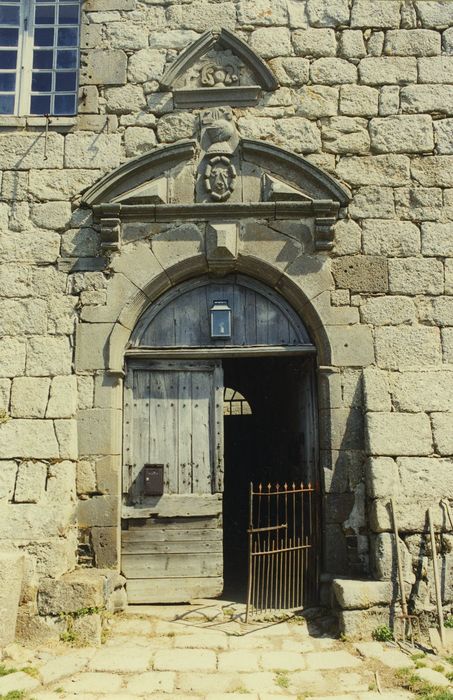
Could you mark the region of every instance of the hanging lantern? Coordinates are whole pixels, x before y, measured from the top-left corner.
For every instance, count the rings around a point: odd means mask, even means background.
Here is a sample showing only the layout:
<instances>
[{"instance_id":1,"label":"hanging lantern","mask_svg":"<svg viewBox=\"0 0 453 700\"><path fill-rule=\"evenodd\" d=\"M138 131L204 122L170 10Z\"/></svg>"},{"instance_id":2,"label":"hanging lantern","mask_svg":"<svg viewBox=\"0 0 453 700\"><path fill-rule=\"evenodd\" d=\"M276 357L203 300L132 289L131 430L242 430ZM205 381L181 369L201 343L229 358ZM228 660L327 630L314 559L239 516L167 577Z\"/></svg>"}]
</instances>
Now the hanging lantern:
<instances>
[{"instance_id":1,"label":"hanging lantern","mask_svg":"<svg viewBox=\"0 0 453 700\"><path fill-rule=\"evenodd\" d=\"M215 300L210 310L211 328L211 338L231 338L231 328L232 324L231 317L231 309L228 305L228 300Z\"/></svg>"}]
</instances>

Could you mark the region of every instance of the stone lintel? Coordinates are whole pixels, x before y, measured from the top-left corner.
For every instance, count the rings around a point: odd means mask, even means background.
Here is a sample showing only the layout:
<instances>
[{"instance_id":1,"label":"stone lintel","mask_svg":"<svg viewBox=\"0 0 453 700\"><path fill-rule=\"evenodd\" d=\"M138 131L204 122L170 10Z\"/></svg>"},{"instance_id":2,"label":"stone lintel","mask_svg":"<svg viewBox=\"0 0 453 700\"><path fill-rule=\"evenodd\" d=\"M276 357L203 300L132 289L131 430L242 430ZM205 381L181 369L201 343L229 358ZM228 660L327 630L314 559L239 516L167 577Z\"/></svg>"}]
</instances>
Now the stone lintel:
<instances>
[{"instance_id":1,"label":"stone lintel","mask_svg":"<svg viewBox=\"0 0 453 700\"><path fill-rule=\"evenodd\" d=\"M186 89L175 90L173 94L174 104L176 108L200 108L212 106L221 106L226 105L239 107L252 106L256 105L261 96L261 90L260 86L241 86L230 88L208 88Z\"/></svg>"}]
</instances>

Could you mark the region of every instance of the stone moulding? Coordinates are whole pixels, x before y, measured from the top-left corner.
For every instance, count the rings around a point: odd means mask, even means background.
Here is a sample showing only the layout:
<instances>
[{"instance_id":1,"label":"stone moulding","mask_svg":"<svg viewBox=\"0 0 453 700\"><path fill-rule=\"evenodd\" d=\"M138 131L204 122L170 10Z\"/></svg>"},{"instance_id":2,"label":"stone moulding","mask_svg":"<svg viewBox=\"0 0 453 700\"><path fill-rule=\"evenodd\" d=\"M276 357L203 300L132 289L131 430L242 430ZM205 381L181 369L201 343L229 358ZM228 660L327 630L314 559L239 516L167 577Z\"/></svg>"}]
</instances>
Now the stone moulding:
<instances>
[{"instance_id":1,"label":"stone moulding","mask_svg":"<svg viewBox=\"0 0 453 700\"><path fill-rule=\"evenodd\" d=\"M91 207L102 202L107 202L131 188L131 181L135 187L160 174L165 170L184 160L190 160L195 154L196 141L185 141L180 143L155 149L146 154L130 160L102 178L85 192L80 204Z\"/></svg>"},{"instance_id":2,"label":"stone moulding","mask_svg":"<svg viewBox=\"0 0 453 700\"><path fill-rule=\"evenodd\" d=\"M175 106L180 107L202 107L211 105L226 104L233 106L242 106L256 104L262 89L269 91L275 91L279 86L275 77L264 61L241 39L228 29L223 28L212 30L208 30L182 52L166 72L161 81L162 90L173 91ZM174 88L176 81L210 50L216 46L228 50L238 56L251 71L257 80L257 86L242 86L213 88L181 89Z\"/></svg>"}]
</instances>

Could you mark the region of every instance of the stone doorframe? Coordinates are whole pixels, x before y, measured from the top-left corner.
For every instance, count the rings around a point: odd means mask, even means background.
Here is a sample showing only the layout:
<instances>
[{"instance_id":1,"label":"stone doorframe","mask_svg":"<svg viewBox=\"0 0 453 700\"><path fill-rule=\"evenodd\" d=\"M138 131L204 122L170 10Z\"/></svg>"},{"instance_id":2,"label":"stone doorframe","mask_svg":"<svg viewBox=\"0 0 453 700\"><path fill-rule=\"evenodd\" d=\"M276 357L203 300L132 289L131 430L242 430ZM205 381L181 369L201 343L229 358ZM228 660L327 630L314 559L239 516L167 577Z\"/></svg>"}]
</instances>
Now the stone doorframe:
<instances>
[{"instance_id":1,"label":"stone doorframe","mask_svg":"<svg viewBox=\"0 0 453 700\"><path fill-rule=\"evenodd\" d=\"M230 272L241 273L259 281L282 295L304 322L317 349L321 464L331 465L331 452L341 448L345 423L349 420L336 395L340 368L363 368L373 363L374 356L371 330L359 322L358 309L350 306L333 306L330 299L334 284L327 252L332 246L338 207L348 202L347 192L329 176L303 159L274 146L249 141L241 145L242 151L256 158L258 177L266 167L279 176L288 171L293 179L288 187L278 179L279 194L273 200L213 204L181 203L141 204L139 209L128 201L128 188L136 198L137 190L158 193L162 184L153 189L152 174L159 181L163 172L183 155L186 161L194 151L193 144L180 144L130 161L95 185L84 197L85 204L91 206L100 223L101 239L110 258L108 262L107 303L103 306L89 306L82 309L76 335L75 372L81 375L94 375L94 407L79 410L79 457L95 463L98 493L78 503L78 527L90 532L98 567L119 568L121 495L122 403L125 352L133 329L147 307L170 288L189 279L212 274L218 277ZM146 225L151 235L121 239L121 227L129 225L131 215L135 226ZM250 222L259 219L259 234L252 241L239 235L243 216ZM296 247L287 232L289 225L302 226L311 242ZM159 221L172 221L175 230L169 235L160 236ZM291 200L293 184L298 188L299 201Z\"/></svg>"}]
</instances>

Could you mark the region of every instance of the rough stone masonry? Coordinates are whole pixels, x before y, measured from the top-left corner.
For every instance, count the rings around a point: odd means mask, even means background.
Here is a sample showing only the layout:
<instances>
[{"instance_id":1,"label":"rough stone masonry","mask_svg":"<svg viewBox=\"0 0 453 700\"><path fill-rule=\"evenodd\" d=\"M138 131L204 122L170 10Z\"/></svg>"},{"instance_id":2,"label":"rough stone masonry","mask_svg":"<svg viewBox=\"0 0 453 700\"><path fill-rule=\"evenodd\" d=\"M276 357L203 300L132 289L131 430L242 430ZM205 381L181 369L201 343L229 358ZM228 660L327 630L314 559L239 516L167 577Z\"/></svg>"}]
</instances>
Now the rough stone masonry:
<instances>
[{"instance_id":1,"label":"rough stone masonry","mask_svg":"<svg viewBox=\"0 0 453 700\"><path fill-rule=\"evenodd\" d=\"M174 107L172 91L162 89L161 79L183 50L214 26L232 31L269 66L279 85L274 92L263 90L255 106L233 106L232 115L240 138L261 140L295 152L349 187L351 202L339 212L332 251L316 252L286 225L259 240L239 238L239 250L301 288L322 321L333 351L328 365L320 368L318 390L324 513L324 580L341 577L335 588L343 629L354 635L389 620L389 604L395 601L394 541L388 507L390 496L397 501L406 578L414 611L429 613L435 607L432 567L426 540L425 509L433 505L438 532L442 527L443 599L447 610L453 599L453 535L438 501L453 495L453 1L444 0L88 0L83 3L79 108L77 118L52 118L46 138L44 117L0 117L0 552L0 565L22 577L18 632L42 638L62 631L62 613L83 608L120 607L124 601L118 569L122 400L121 375L108 373L103 348L126 304L161 274L174 285L173 265L205 258L205 224L173 222L149 225L145 236L135 235L141 224L131 224L119 250L106 254L101 245L101 229L88 206L80 206L82 193L120 165L160 147L197 137L201 107ZM290 259L280 253L296 240ZM12 585L8 606L19 587ZM132 330L124 323L122 338Z\"/></svg>"}]
</instances>

